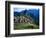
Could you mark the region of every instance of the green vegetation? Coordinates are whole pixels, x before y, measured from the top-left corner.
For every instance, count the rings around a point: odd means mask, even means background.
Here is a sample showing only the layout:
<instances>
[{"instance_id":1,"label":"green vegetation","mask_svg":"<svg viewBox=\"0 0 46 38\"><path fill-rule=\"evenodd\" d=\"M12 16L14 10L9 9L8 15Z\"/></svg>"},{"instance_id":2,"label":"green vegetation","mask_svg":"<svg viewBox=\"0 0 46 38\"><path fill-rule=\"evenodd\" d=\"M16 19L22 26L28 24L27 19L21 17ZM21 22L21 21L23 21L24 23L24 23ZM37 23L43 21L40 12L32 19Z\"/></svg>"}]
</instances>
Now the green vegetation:
<instances>
[{"instance_id":1,"label":"green vegetation","mask_svg":"<svg viewBox=\"0 0 46 38\"><path fill-rule=\"evenodd\" d=\"M25 23L15 23L14 25L14 29L17 29L15 30L20 29L39 29L39 26L35 24Z\"/></svg>"}]
</instances>

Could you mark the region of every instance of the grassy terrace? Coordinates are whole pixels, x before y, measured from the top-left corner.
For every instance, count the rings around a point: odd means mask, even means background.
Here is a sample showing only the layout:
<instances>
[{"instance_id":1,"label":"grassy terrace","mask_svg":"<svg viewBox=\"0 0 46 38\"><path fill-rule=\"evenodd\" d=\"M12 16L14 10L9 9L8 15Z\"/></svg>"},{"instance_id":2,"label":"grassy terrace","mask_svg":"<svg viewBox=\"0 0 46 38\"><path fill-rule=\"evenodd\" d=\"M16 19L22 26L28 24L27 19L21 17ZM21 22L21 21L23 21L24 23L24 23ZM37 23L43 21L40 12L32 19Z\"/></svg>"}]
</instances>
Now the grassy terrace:
<instances>
[{"instance_id":1,"label":"grassy terrace","mask_svg":"<svg viewBox=\"0 0 46 38\"><path fill-rule=\"evenodd\" d=\"M39 29L39 26L35 24L25 23L15 23L14 25L14 29L18 30L17 29L19 30L20 29Z\"/></svg>"}]
</instances>

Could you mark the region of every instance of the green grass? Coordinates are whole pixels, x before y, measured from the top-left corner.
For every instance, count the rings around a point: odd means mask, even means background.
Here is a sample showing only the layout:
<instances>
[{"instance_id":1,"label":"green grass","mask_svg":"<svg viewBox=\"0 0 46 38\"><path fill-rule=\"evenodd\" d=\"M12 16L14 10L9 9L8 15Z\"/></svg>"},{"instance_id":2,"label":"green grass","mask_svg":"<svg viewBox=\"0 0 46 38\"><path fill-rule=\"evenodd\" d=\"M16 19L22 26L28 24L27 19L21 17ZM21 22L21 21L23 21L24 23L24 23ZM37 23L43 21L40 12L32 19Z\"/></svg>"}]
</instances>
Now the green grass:
<instances>
[{"instance_id":1,"label":"green grass","mask_svg":"<svg viewBox=\"0 0 46 38\"><path fill-rule=\"evenodd\" d=\"M15 23L14 25L14 29L18 30L17 29L19 30L20 29L39 29L39 25L27 23Z\"/></svg>"}]
</instances>

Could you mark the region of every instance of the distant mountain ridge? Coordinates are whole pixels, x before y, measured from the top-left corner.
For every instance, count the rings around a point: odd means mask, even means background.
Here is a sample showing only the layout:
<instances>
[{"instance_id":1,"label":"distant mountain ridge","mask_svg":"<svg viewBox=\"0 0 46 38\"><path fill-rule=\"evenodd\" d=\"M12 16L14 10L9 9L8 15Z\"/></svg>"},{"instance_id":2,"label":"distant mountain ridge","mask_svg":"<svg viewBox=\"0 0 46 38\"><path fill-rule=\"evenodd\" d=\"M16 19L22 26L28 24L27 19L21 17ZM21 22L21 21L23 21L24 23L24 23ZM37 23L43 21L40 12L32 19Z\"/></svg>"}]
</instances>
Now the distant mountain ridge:
<instances>
[{"instance_id":1,"label":"distant mountain ridge","mask_svg":"<svg viewBox=\"0 0 46 38\"><path fill-rule=\"evenodd\" d=\"M39 9L32 9L26 10L27 9L20 11L22 12L14 11L14 16L18 16L19 14L22 15L27 15L27 16L31 14L32 14L36 17L39 16Z\"/></svg>"}]
</instances>

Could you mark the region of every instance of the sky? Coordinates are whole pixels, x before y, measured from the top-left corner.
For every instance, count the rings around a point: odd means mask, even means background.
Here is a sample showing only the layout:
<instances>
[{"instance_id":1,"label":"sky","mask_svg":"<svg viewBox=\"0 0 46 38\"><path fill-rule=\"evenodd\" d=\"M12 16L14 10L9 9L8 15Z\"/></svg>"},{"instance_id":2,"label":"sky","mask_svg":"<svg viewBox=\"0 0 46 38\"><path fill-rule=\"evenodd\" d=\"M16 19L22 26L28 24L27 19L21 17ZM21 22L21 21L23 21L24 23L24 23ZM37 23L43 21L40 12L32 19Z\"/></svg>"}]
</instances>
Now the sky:
<instances>
[{"instance_id":1,"label":"sky","mask_svg":"<svg viewBox=\"0 0 46 38\"><path fill-rule=\"evenodd\" d=\"M22 12L21 11L26 9L29 10L29 8L14 8L14 11L18 12Z\"/></svg>"},{"instance_id":2,"label":"sky","mask_svg":"<svg viewBox=\"0 0 46 38\"><path fill-rule=\"evenodd\" d=\"M15 8L14 11L18 12L22 12L21 11L26 9L23 8Z\"/></svg>"}]
</instances>

